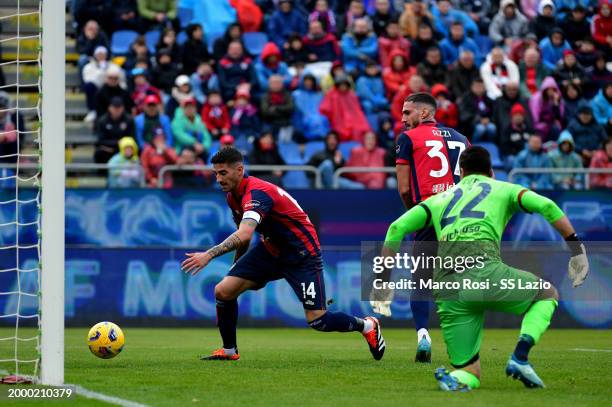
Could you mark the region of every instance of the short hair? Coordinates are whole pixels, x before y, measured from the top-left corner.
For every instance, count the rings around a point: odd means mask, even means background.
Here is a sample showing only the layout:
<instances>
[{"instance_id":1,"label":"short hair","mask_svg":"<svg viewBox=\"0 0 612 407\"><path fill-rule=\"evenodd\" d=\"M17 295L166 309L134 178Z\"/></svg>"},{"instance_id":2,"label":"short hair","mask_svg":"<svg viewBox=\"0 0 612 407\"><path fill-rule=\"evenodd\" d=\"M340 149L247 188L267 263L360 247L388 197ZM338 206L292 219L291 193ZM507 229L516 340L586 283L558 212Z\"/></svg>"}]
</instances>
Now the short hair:
<instances>
[{"instance_id":1,"label":"short hair","mask_svg":"<svg viewBox=\"0 0 612 407\"><path fill-rule=\"evenodd\" d=\"M424 92L420 92L412 94L406 98L405 97L404 103L408 102L418 104L424 104L430 107L435 112L437 105L435 98L431 94Z\"/></svg>"},{"instance_id":2,"label":"short hair","mask_svg":"<svg viewBox=\"0 0 612 407\"><path fill-rule=\"evenodd\" d=\"M462 153L460 157L460 167L464 172L464 176L472 174L483 174L488 176L492 172L491 158L488 150L480 146L471 146Z\"/></svg>"},{"instance_id":3,"label":"short hair","mask_svg":"<svg viewBox=\"0 0 612 407\"><path fill-rule=\"evenodd\" d=\"M243 163L244 161L242 153L234 147L230 146L222 147L217 153L215 153L211 159L211 164L230 164Z\"/></svg>"}]
</instances>

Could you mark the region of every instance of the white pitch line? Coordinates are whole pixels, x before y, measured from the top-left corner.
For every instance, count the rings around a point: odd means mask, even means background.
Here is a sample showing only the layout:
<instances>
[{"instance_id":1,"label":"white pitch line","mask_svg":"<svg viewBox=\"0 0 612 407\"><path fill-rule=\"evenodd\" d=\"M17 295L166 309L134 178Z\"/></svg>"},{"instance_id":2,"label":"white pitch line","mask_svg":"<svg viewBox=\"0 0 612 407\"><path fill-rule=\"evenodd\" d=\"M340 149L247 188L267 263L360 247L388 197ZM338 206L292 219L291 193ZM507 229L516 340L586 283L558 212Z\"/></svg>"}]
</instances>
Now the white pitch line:
<instances>
[{"instance_id":1,"label":"white pitch line","mask_svg":"<svg viewBox=\"0 0 612 407\"><path fill-rule=\"evenodd\" d=\"M74 386L77 394L86 398L99 400L111 404L118 405L124 407L148 407L147 405L127 400L112 396L106 395L102 393L95 392L91 390L85 388L79 385L67 384L67 386Z\"/></svg>"},{"instance_id":2,"label":"white pitch line","mask_svg":"<svg viewBox=\"0 0 612 407\"><path fill-rule=\"evenodd\" d=\"M600 349L582 348L574 348L570 350L576 351L589 352L612 352L612 349Z\"/></svg>"}]
</instances>

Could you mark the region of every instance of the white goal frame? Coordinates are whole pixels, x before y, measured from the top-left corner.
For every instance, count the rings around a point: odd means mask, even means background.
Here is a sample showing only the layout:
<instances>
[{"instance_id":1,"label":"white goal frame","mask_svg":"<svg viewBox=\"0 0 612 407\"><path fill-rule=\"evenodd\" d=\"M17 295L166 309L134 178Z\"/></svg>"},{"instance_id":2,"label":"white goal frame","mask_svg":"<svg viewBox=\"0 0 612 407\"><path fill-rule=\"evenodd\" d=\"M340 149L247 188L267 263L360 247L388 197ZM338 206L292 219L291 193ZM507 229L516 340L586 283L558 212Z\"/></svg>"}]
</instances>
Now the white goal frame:
<instances>
[{"instance_id":1,"label":"white goal frame","mask_svg":"<svg viewBox=\"0 0 612 407\"><path fill-rule=\"evenodd\" d=\"M42 30L42 78L41 141L42 187L41 240L40 294L41 366L40 378L43 385L64 385L64 254L65 219L64 215L65 187L65 27L65 0L40 0L42 4L41 26Z\"/></svg>"}]
</instances>

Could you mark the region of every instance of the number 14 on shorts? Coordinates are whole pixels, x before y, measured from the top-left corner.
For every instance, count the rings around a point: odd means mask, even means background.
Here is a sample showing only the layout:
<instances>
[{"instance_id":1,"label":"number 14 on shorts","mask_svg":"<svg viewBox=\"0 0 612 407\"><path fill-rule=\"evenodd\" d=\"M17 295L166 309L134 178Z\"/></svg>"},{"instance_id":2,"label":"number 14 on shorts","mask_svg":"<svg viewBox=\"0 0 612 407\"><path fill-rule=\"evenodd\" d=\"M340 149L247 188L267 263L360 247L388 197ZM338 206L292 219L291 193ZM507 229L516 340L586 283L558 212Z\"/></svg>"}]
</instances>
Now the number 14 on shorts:
<instances>
[{"instance_id":1,"label":"number 14 on shorts","mask_svg":"<svg viewBox=\"0 0 612 407\"><path fill-rule=\"evenodd\" d=\"M316 299L316 293L315 289L314 282L309 282L307 287L306 285L307 283L302 282L301 285L302 286L303 298L306 299L308 295L309 296L314 299L315 297Z\"/></svg>"}]
</instances>

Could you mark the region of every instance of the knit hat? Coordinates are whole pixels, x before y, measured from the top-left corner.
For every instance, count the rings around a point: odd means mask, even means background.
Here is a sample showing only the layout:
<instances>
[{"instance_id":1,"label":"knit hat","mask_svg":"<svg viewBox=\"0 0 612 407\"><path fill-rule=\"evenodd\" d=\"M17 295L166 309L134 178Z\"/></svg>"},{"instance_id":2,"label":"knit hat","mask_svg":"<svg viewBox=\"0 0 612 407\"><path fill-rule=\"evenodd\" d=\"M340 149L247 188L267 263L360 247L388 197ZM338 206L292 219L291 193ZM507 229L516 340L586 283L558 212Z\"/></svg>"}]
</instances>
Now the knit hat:
<instances>
[{"instance_id":1,"label":"knit hat","mask_svg":"<svg viewBox=\"0 0 612 407\"><path fill-rule=\"evenodd\" d=\"M512 107L510 113L511 116L518 115L518 114L525 115L526 113L525 108L519 103L515 103Z\"/></svg>"}]
</instances>

